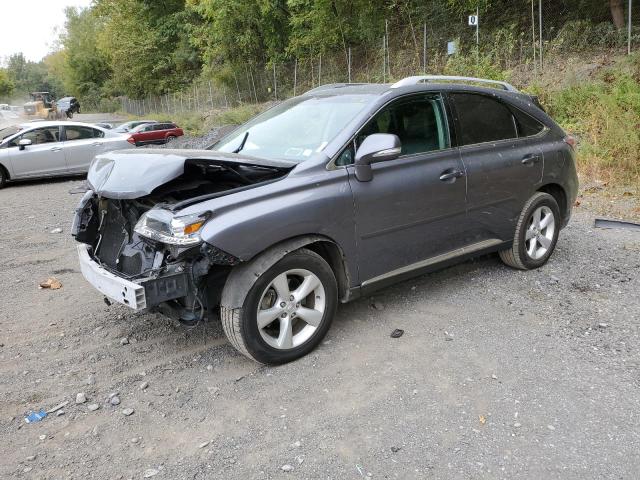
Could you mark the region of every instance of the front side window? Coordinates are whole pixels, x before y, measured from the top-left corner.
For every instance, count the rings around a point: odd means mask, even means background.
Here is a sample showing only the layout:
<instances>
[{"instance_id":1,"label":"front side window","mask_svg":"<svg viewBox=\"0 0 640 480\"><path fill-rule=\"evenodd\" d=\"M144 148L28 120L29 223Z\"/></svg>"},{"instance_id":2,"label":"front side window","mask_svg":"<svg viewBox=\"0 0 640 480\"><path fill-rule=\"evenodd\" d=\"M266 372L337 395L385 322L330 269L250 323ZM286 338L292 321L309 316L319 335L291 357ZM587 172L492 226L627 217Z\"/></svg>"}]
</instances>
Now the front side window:
<instances>
[{"instance_id":1,"label":"front side window","mask_svg":"<svg viewBox=\"0 0 640 480\"><path fill-rule=\"evenodd\" d=\"M448 130L441 97L430 95L422 96L399 100L384 108L367 123L358 134L355 139L339 156L336 161L337 167L352 164L358 147L367 136L377 133L388 133L397 135L400 139L402 156L431 152L445 149L450 146Z\"/></svg>"},{"instance_id":2,"label":"front side window","mask_svg":"<svg viewBox=\"0 0 640 480\"><path fill-rule=\"evenodd\" d=\"M375 97L367 94L344 94L338 95L310 97L303 96L286 101L262 114L236 130L216 144L212 149L223 152L233 152L242 150L245 154L257 157L271 159L282 159L298 163L302 162L324 149Z\"/></svg>"},{"instance_id":3,"label":"front side window","mask_svg":"<svg viewBox=\"0 0 640 480\"><path fill-rule=\"evenodd\" d=\"M460 131L460 146L517 138L518 134L515 121L511 110L501 102L484 95L467 93L452 93L451 97L454 103Z\"/></svg>"},{"instance_id":4,"label":"front side window","mask_svg":"<svg viewBox=\"0 0 640 480\"><path fill-rule=\"evenodd\" d=\"M9 147L18 146L18 142L23 139L30 139L33 145L59 142L59 128L57 127L48 127L33 129L15 138L10 142Z\"/></svg>"},{"instance_id":5,"label":"front side window","mask_svg":"<svg viewBox=\"0 0 640 480\"><path fill-rule=\"evenodd\" d=\"M66 141L70 141L87 139L96 138L102 136L104 133L89 127L75 126L65 126L66 137Z\"/></svg>"}]
</instances>

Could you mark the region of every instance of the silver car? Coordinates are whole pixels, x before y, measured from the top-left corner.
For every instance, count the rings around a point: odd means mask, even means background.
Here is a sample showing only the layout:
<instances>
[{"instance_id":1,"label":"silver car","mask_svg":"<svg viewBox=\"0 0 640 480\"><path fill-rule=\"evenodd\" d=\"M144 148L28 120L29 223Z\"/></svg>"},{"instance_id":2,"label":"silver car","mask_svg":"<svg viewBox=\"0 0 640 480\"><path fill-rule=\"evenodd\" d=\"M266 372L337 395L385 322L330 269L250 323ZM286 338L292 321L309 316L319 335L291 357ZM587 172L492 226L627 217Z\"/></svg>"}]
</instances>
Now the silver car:
<instances>
[{"instance_id":1,"label":"silver car","mask_svg":"<svg viewBox=\"0 0 640 480\"><path fill-rule=\"evenodd\" d=\"M39 121L10 126L0 129L0 189L8 181L44 177L70 175L86 173L94 157L98 154L133 147L127 141L127 136L92 125L77 122L59 121L43 122Z\"/></svg>"}]
</instances>

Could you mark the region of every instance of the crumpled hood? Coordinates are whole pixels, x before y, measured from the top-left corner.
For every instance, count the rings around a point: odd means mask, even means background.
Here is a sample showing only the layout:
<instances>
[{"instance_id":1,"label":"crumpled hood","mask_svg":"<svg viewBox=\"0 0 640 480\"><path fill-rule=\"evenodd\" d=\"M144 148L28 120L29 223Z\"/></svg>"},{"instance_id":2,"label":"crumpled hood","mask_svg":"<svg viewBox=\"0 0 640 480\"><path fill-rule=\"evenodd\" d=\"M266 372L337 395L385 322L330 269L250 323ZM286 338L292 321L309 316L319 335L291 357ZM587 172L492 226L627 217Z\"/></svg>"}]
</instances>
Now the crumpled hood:
<instances>
[{"instance_id":1,"label":"crumpled hood","mask_svg":"<svg viewBox=\"0 0 640 480\"><path fill-rule=\"evenodd\" d=\"M155 149L129 149L113 151L96 156L90 167L88 174L88 181L93 191L102 196L114 199L134 199L148 195L156 188L180 176L184 173L185 162L190 159L207 160L217 163L227 163L291 169L296 163L287 161L269 160L236 154L205 150Z\"/></svg>"}]
</instances>

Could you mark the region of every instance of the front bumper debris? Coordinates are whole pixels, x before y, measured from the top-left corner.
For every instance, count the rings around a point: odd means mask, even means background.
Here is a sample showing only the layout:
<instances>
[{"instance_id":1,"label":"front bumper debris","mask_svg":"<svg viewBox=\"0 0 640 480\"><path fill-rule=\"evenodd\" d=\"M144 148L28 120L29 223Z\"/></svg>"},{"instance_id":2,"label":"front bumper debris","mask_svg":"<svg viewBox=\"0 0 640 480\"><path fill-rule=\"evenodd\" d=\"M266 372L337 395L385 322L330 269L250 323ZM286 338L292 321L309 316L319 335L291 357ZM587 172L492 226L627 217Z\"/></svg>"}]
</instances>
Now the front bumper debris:
<instances>
[{"instance_id":1,"label":"front bumper debris","mask_svg":"<svg viewBox=\"0 0 640 480\"><path fill-rule=\"evenodd\" d=\"M186 273L174 273L163 276L151 277L145 277L140 279L128 280L112 273L93 260L89 253L89 246L83 244L77 246L81 271L86 280L105 296L117 302L136 310L143 310L167 301L186 296L189 290L189 281Z\"/></svg>"}]
</instances>

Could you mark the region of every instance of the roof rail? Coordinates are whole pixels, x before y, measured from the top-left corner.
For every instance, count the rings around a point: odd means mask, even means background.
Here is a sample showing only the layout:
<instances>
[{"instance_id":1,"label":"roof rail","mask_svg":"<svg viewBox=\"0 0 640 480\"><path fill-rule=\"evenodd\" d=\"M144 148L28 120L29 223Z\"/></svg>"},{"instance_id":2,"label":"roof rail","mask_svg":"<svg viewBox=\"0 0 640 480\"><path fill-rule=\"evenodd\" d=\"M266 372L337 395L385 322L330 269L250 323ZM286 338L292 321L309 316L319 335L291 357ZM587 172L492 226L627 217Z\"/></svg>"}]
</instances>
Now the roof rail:
<instances>
[{"instance_id":1,"label":"roof rail","mask_svg":"<svg viewBox=\"0 0 640 480\"><path fill-rule=\"evenodd\" d=\"M325 84L305 92L303 95L314 93L317 93L322 91L331 89L335 88L339 88L352 86L363 85L367 85L364 83L334 83L330 84Z\"/></svg>"},{"instance_id":2,"label":"roof rail","mask_svg":"<svg viewBox=\"0 0 640 480\"><path fill-rule=\"evenodd\" d=\"M425 75L420 76L415 76L407 77L391 85L391 88L397 88L405 86L416 85L420 83L435 82L446 82L450 81L461 82L468 82L483 83L500 86L506 91L515 92L519 91L512 85L506 82L494 80L471 77L457 76Z\"/></svg>"}]
</instances>

